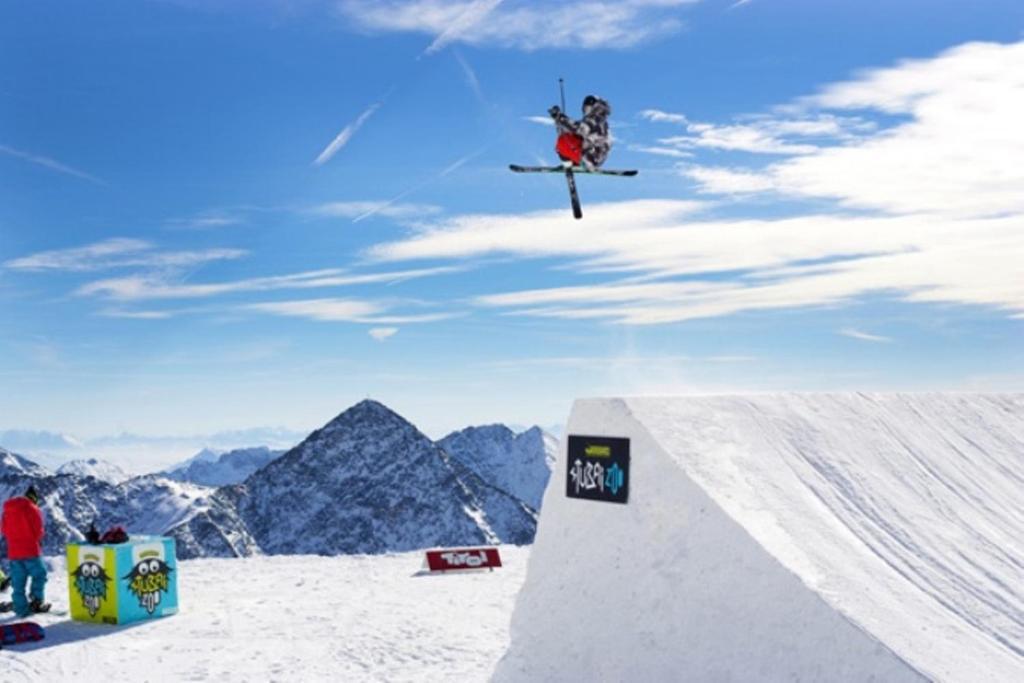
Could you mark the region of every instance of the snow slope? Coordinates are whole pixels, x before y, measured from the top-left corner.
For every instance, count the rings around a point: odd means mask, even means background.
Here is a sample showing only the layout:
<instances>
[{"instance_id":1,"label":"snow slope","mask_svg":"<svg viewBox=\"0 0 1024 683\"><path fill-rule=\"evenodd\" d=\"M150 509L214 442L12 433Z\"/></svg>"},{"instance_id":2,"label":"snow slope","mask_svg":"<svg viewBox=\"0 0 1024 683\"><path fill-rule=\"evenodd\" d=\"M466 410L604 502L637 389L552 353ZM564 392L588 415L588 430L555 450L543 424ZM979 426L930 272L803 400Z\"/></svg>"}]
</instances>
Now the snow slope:
<instances>
[{"instance_id":1,"label":"snow slope","mask_svg":"<svg viewBox=\"0 0 1024 683\"><path fill-rule=\"evenodd\" d=\"M171 469L165 471L164 476L177 481L189 482L206 486L221 486L241 483L259 469L284 454L285 450L273 450L265 446L235 449L228 452L219 453L206 449L184 463Z\"/></svg>"},{"instance_id":2,"label":"snow slope","mask_svg":"<svg viewBox=\"0 0 1024 683\"><path fill-rule=\"evenodd\" d=\"M611 679L778 679L1006 681L1024 679L1024 395L883 395L843 394L582 400L575 404L567 433L631 438L632 476L628 506L566 498L564 450L549 487L526 581L513 618L511 648L496 671L496 680Z\"/></svg>"},{"instance_id":3,"label":"snow slope","mask_svg":"<svg viewBox=\"0 0 1024 683\"><path fill-rule=\"evenodd\" d=\"M114 485L119 484L132 476L113 463L93 458L70 461L62 465L56 470L56 474L71 474L82 477L89 476Z\"/></svg>"},{"instance_id":4,"label":"snow slope","mask_svg":"<svg viewBox=\"0 0 1024 683\"><path fill-rule=\"evenodd\" d=\"M178 575L181 612L172 617L121 627L75 623L64 616L42 615L36 619L47 628L47 639L39 643L7 647L0 658L0 679L8 683L73 680L90 681L277 681L303 683L314 681L486 681L508 642L508 623L514 597L523 580L528 549L501 547L504 567L494 572L419 576L422 552L395 555L334 557L286 556L233 559L201 559L180 562ZM54 557L48 596L57 609L68 609L68 594L63 559Z\"/></svg>"},{"instance_id":5,"label":"snow slope","mask_svg":"<svg viewBox=\"0 0 1024 683\"><path fill-rule=\"evenodd\" d=\"M454 458L476 473L483 479L515 496L529 505L535 510L539 510L545 490L549 480L559 441L538 427L533 427L517 434L504 425L496 424L469 428L450 434L437 443Z\"/></svg>"}]
</instances>

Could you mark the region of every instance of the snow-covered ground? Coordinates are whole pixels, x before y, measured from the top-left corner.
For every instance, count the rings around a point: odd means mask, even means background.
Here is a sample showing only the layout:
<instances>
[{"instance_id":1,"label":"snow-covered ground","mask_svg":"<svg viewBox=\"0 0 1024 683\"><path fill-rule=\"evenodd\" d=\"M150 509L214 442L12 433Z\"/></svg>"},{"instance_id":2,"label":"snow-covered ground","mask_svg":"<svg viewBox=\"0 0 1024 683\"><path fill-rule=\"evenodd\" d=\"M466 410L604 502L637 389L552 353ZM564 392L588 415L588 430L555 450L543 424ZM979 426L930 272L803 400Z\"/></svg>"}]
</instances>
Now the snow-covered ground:
<instances>
[{"instance_id":1,"label":"snow-covered ground","mask_svg":"<svg viewBox=\"0 0 1024 683\"><path fill-rule=\"evenodd\" d=\"M181 613L163 619L117 627L76 623L61 615L42 615L36 620L47 628L46 641L9 647L0 654L0 678L4 683L50 681L266 681L486 681L506 648L513 601L525 574L528 549L504 545L501 549L504 568L491 572L421 576L423 552L378 556L282 556L181 561L178 575ZM56 609L68 609L68 592L63 560L56 557L47 592Z\"/></svg>"}]
</instances>

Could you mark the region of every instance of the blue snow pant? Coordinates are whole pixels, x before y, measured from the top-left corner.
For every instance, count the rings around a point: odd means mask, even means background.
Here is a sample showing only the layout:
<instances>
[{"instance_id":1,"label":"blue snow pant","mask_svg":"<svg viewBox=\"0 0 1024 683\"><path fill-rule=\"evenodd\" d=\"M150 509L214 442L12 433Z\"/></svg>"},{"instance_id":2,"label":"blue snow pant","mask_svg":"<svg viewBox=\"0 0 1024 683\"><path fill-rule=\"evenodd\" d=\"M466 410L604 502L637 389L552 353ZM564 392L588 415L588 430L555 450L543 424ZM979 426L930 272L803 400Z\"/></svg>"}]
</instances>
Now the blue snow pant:
<instances>
[{"instance_id":1,"label":"blue snow pant","mask_svg":"<svg viewBox=\"0 0 1024 683\"><path fill-rule=\"evenodd\" d=\"M46 568L41 558L35 558L10 561L10 576L12 583L12 600L15 613L19 616L25 616L29 614L29 603L25 591L28 580L31 576L31 585L30 594L32 599L43 601L45 596L44 590L47 579L47 573Z\"/></svg>"}]
</instances>

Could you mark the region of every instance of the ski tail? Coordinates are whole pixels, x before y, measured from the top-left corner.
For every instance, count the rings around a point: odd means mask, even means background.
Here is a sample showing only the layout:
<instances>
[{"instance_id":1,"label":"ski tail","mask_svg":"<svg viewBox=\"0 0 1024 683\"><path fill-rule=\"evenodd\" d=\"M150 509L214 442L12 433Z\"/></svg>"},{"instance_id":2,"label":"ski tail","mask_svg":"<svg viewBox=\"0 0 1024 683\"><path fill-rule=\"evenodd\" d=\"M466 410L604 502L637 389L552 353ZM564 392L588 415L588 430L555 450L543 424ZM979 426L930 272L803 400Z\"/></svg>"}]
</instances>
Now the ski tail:
<instances>
[{"instance_id":1,"label":"ski tail","mask_svg":"<svg viewBox=\"0 0 1024 683\"><path fill-rule=\"evenodd\" d=\"M574 174L571 168L567 168L565 171L571 202L573 214L576 219L582 219L582 211L575 181Z\"/></svg>"}]
</instances>

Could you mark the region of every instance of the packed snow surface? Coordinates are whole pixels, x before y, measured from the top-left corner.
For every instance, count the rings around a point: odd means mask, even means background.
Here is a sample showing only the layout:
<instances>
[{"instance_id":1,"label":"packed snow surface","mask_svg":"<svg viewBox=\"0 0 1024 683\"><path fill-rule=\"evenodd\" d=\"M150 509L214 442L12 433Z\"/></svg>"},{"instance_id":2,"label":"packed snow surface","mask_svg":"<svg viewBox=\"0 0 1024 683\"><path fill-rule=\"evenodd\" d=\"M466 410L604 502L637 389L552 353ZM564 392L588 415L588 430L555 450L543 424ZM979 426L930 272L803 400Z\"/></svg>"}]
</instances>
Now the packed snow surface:
<instances>
[{"instance_id":1,"label":"packed snow surface","mask_svg":"<svg viewBox=\"0 0 1024 683\"><path fill-rule=\"evenodd\" d=\"M618 679L623 677L740 680L813 679L995 681L1024 680L1024 395L776 395L583 400L575 403L568 434L630 437L632 464L629 504L620 505L567 498L564 449L547 493L526 581L513 617L512 646L497 671L497 680Z\"/></svg>"},{"instance_id":2,"label":"packed snow surface","mask_svg":"<svg viewBox=\"0 0 1024 683\"><path fill-rule=\"evenodd\" d=\"M528 550L511 546L499 548L505 566L497 571L438 575L420 574L424 553L342 557L291 556L190 560L179 562L178 586L182 610L175 616L118 627L71 622L67 616L41 614L35 619L48 630L45 641L7 647L0 658L0 679L6 683L48 681L296 681L486 681L508 643L508 626L513 600L522 582ZM67 610L68 596L63 560L56 557L47 590L55 609Z\"/></svg>"}]
</instances>

